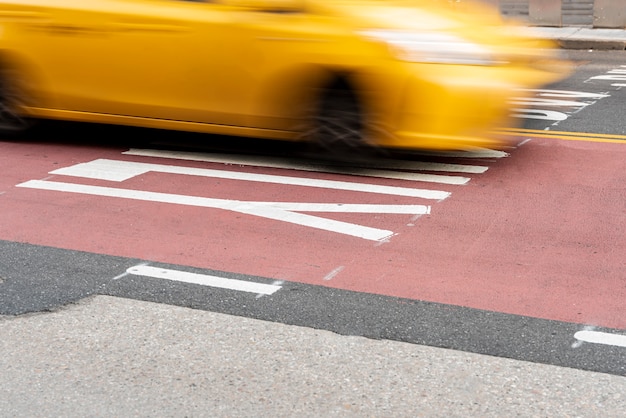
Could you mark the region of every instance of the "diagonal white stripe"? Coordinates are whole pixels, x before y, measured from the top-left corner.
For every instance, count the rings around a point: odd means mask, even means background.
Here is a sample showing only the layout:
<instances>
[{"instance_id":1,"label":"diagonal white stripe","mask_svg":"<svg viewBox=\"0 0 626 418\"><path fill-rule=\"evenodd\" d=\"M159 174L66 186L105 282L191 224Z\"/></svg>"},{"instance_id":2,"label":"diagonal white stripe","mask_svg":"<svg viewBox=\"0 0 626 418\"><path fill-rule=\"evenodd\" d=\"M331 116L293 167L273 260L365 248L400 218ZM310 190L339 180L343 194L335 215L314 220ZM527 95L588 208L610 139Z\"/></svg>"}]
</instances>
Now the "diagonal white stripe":
<instances>
[{"instance_id":1,"label":"diagonal white stripe","mask_svg":"<svg viewBox=\"0 0 626 418\"><path fill-rule=\"evenodd\" d=\"M272 207L272 202L254 202L208 198L202 197L117 188L38 180L31 180L16 186L20 187L58 191L148 201L214 208L227 210L281 221L333 232L375 241L381 241L394 235L392 231L374 228L293 212L276 207ZM416 214L423 214L423 206L415 205Z\"/></svg>"}]
</instances>

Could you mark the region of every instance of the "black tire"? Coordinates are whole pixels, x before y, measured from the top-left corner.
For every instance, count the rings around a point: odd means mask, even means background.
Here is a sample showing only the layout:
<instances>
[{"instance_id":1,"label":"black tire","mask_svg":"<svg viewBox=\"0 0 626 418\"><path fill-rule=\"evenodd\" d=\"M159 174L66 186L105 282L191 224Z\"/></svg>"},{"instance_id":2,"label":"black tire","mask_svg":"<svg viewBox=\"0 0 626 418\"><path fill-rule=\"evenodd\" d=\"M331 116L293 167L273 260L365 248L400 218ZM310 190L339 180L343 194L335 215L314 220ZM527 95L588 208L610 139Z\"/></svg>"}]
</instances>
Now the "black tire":
<instances>
[{"instance_id":1,"label":"black tire","mask_svg":"<svg viewBox=\"0 0 626 418\"><path fill-rule=\"evenodd\" d=\"M318 90L315 95L318 99L308 114L308 123L305 128L303 137L308 145L306 153L324 159L347 161L365 160L387 156L388 152L372 141L372 135L386 135L386 130L378 128L366 111L357 93L345 79L338 79L328 87Z\"/></svg>"},{"instance_id":2,"label":"black tire","mask_svg":"<svg viewBox=\"0 0 626 418\"><path fill-rule=\"evenodd\" d=\"M316 113L314 122L315 126L315 140L321 147L330 151L344 151L360 149L366 142L364 136L364 124L362 112L358 102L353 92L347 89L330 89L325 91L320 102Z\"/></svg>"},{"instance_id":3,"label":"black tire","mask_svg":"<svg viewBox=\"0 0 626 418\"><path fill-rule=\"evenodd\" d=\"M0 72L0 135L7 137L16 137L30 129L33 125L34 121L23 114L23 107L27 102L25 91L21 87L19 75L10 70L2 69Z\"/></svg>"}]
</instances>

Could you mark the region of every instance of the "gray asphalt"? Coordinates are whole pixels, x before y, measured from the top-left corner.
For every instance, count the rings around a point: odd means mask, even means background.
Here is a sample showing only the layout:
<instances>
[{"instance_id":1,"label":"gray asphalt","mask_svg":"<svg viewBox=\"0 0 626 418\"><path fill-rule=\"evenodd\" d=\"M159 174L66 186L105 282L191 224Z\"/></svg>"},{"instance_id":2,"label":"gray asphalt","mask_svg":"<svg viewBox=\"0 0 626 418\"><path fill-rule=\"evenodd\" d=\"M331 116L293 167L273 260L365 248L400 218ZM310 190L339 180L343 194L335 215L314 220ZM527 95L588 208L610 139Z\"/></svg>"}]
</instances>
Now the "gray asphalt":
<instances>
[{"instance_id":1,"label":"gray asphalt","mask_svg":"<svg viewBox=\"0 0 626 418\"><path fill-rule=\"evenodd\" d=\"M622 377L405 343L337 335L330 332L210 312L107 296L95 296L52 312L0 318L0 415L4 417L84 417L141 416L170 417L255 417L264 416L287 417L357 416L380 417L468 417L622 417L626 403L626 379Z\"/></svg>"}]
</instances>

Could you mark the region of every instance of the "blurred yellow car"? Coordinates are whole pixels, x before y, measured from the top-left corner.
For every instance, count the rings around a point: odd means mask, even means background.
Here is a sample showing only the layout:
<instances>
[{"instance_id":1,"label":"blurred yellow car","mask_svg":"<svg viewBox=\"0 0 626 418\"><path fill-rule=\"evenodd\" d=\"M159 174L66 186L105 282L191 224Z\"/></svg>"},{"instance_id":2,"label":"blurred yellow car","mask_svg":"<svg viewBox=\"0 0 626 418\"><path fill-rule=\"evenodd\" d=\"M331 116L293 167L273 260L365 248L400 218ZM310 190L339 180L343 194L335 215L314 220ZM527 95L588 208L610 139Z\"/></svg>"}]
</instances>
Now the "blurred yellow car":
<instances>
[{"instance_id":1,"label":"blurred yellow car","mask_svg":"<svg viewBox=\"0 0 626 418\"><path fill-rule=\"evenodd\" d=\"M564 70L549 43L526 33L527 28L503 22L496 10L480 5L441 0L51 0L0 0L0 133L21 132L37 119L61 119L285 140L307 140L331 149L370 146L390 148L449 149L498 145L499 140L489 133L495 128L509 126L509 100L524 94L517 89L535 88L563 77Z\"/></svg>"}]
</instances>

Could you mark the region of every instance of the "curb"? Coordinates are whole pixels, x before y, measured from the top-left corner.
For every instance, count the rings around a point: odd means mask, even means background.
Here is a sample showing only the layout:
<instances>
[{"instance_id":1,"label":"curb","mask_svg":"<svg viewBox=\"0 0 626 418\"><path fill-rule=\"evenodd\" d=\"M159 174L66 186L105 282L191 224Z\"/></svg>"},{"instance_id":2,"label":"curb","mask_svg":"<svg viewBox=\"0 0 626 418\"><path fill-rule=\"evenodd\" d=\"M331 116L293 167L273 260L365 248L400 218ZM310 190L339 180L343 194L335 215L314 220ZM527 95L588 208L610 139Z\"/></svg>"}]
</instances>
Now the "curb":
<instances>
[{"instance_id":1,"label":"curb","mask_svg":"<svg viewBox=\"0 0 626 418\"><path fill-rule=\"evenodd\" d=\"M532 28L538 35L555 42L559 47L564 49L595 50L626 50L626 29L589 28L575 27L549 27L533 26Z\"/></svg>"},{"instance_id":2,"label":"curb","mask_svg":"<svg viewBox=\"0 0 626 418\"><path fill-rule=\"evenodd\" d=\"M561 49L581 50L585 49L592 50L626 50L626 41L616 41L584 39L575 39L561 38L555 40Z\"/></svg>"}]
</instances>

